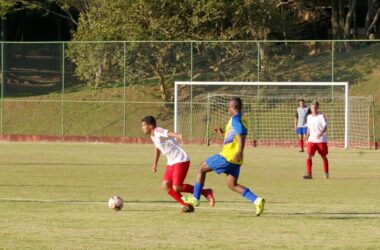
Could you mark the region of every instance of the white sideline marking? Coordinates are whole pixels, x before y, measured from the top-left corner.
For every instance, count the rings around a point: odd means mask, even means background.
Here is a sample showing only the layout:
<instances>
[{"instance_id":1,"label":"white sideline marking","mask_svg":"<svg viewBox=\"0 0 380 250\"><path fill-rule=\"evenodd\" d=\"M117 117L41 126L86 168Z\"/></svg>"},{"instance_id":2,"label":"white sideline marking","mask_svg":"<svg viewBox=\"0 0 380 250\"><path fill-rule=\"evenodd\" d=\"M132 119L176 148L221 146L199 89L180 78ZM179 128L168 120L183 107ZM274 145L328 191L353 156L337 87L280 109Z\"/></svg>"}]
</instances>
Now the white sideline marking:
<instances>
[{"instance_id":1,"label":"white sideline marking","mask_svg":"<svg viewBox=\"0 0 380 250\"><path fill-rule=\"evenodd\" d=\"M20 202L41 203L56 203L77 204L103 204L107 205L107 201L83 201L75 200L71 201L67 200L57 200L39 199L33 200L29 199L15 198L11 199L7 198L0 198L0 201L5 202ZM131 206L137 206L160 207L175 208L179 208L181 207L173 202L173 205L164 204L157 202L158 203L153 203L148 201L146 202L142 201L140 202L126 201L126 207ZM230 211L247 211L249 212L254 211L254 207L251 209L232 208L222 207L198 207L195 209L207 209L211 210ZM207 202L205 202L206 206Z\"/></svg>"}]
</instances>

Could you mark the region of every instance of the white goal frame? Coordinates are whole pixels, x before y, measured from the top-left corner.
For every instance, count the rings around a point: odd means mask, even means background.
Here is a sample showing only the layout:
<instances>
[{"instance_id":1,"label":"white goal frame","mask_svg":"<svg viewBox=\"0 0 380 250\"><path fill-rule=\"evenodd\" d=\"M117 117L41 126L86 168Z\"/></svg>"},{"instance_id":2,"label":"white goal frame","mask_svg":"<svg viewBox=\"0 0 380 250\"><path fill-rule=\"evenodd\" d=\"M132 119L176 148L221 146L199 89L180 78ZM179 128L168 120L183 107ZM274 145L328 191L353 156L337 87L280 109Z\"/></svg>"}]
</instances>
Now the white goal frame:
<instances>
[{"instance_id":1,"label":"white goal frame","mask_svg":"<svg viewBox=\"0 0 380 250\"><path fill-rule=\"evenodd\" d=\"M174 132L178 132L178 92L179 86L183 85L187 85L191 86L194 85L225 86L229 85L238 86L343 86L345 90L344 96L345 100L345 114L344 137L344 148L348 150L349 144L349 99L349 82L228 82L206 81L175 81L174 92Z\"/></svg>"}]
</instances>

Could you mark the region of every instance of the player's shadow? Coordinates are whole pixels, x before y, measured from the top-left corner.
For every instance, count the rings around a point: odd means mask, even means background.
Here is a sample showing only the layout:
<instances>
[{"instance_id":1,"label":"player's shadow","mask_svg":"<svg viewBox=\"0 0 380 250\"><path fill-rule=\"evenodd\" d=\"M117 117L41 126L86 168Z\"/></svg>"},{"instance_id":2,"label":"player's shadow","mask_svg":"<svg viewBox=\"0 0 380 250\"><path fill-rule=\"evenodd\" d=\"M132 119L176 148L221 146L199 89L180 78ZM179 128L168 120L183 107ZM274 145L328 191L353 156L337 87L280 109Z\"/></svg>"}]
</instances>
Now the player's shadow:
<instances>
[{"instance_id":1,"label":"player's shadow","mask_svg":"<svg viewBox=\"0 0 380 250\"><path fill-rule=\"evenodd\" d=\"M134 203L171 203L175 204L175 202L170 200L131 200L127 202ZM248 202L244 200L240 201L221 200L217 200L216 203L219 204L249 204ZM278 204L287 204L287 202L282 202L268 201L265 203ZM202 200L204 204L205 203L206 205L207 201L206 200Z\"/></svg>"},{"instance_id":2,"label":"player's shadow","mask_svg":"<svg viewBox=\"0 0 380 250\"><path fill-rule=\"evenodd\" d=\"M314 218L317 216L327 220L349 220L368 219L372 220L375 219L379 219L380 217L380 212L362 212L364 213L356 212L297 212L293 213L269 213L267 214L280 215L284 215L300 217L307 217Z\"/></svg>"},{"instance_id":3,"label":"player's shadow","mask_svg":"<svg viewBox=\"0 0 380 250\"><path fill-rule=\"evenodd\" d=\"M126 166L127 164L128 163L122 164L124 163L2 163L2 165L13 166Z\"/></svg>"},{"instance_id":4,"label":"player's shadow","mask_svg":"<svg viewBox=\"0 0 380 250\"><path fill-rule=\"evenodd\" d=\"M120 211L116 211L120 213L131 212L144 212L142 213L149 212L166 212L168 211L167 208L163 209L158 209L160 208L154 209L142 209L140 210L136 209L132 209L124 208L124 209Z\"/></svg>"},{"instance_id":5,"label":"player's shadow","mask_svg":"<svg viewBox=\"0 0 380 250\"><path fill-rule=\"evenodd\" d=\"M330 179L334 180L380 180L380 176L378 177L336 177Z\"/></svg>"},{"instance_id":6,"label":"player's shadow","mask_svg":"<svg viewBox=\"0 0 380 250\"><path fill-rule=\"evenodd\" d=\"M61 187L78 188L83 188L96 187L94 186L89 186L71 185L56 185L40 184L36 185L30 184L11 184L0 184L0 187Z\"/></svg>"}]
</instances>

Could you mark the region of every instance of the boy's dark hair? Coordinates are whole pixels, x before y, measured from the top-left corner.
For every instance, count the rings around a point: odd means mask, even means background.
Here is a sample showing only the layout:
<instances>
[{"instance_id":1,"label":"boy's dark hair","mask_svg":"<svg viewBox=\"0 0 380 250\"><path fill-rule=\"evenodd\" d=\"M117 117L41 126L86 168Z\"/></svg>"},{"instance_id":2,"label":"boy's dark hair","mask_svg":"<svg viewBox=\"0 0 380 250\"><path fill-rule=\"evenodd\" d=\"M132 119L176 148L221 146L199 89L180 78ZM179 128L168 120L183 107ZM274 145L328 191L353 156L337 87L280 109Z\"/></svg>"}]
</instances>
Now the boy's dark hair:
<instances>
[{"instance_id":1,"label":"boy's dark hair","mask_svg":"<svg viewBox=\"0 0 380 250\"><path fill-rule=\"evenodd\" d=\"M317 100L313 100L311 103L311 105L315 105L315 106L319 107L319 102Z\"/></svg>"},{"instance_id":2,"label":"boy's dark hair","mask_svg":"<svg viewBox=\"0 0 380 250\"><path fill-rule=\"evenodd\" d=\"M156 119L152 116L147 116L143 118L142 121L143 122L149 125L154 125L152 126L156 127Z\"/></svg>"},{"instance_id":3,"label":"boy's dark hair","mask_svg":"<svg viewBox=\"0 0 380 250\"><path fill-rule=\"evenodd\" d=\"M241 111L242 109L242 104L243 106L242 101L239 97L233 97L230 101L234 103L235 105L237 110Z\"/></svg>"},{"instance_id":4,"label":"boy's dark hair","mask_svg":"<svg viewBox=\"0 0 380 250\"><path fill-rule=\"evenodd\" d=\"M298 99L298 102L302 102L300 101L305 102L305 100L301 98L302 99Z\"/></svg>"}]
</instances>

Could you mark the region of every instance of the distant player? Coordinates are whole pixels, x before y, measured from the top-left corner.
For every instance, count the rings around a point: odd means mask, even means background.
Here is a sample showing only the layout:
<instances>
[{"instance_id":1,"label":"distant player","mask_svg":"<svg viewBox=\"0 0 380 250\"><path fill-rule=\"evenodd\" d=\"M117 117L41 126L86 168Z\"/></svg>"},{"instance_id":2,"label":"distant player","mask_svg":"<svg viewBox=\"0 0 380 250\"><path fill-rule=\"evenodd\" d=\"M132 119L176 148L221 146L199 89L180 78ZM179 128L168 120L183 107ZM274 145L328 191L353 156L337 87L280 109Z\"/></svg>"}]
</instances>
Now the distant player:
<instances>
[{"instance_id":1,"label":"distant player","mask_svg":"<svg viewBox=\"0 0 380 250\"><path fill-rule=\"evenodd\" d=\"M307 133L306 137L307 141L307 154L308 154L306 162L307 167L306 170L306 174L302 177L305 179L312 179L312 158L317 150L322 158L323 162L324 170L324 175L326 179L329 178L329 166L327 156L328 152L327 137L326 133L327 129L327 122L326 118L323 114L319 112L319 101L313 101L310 107L311 113L307 118Z\"/></svg>"},{"instance_id":2,"label":"distant player","mask_svg":"<svg viewBox=\"0 0 380 250\"><path fill-rule=\"evenodd\" d=\"M299 153L300 152L304 152L304 136L306 135L307 131L307 124L306 126L307 121L307 117L310 113L310 108L306 106L305 107L305 103L304 99L299 99L298 102L299 106L295 114L295 124L294 129L297 135L299 135L298 142L300 149Z\"/></svg>"},{"instance_id":3,"label":"distant player","mask_svg":"<svg viewBox=\"0 0 380 250\"><path fill-rule=\"evenodd\" d=\"M237 183L240 172L240 168L243 163L243 155L247 132L247 123L242 111L242 102L240 98L231 98L228 109L231 117L226 127L225 132L220 128L215 129L216 132L222 135L224 134L224 145L221 153L210 156L206 161L202 163L198 171L196 181L194 185L194 191L193 196L187 197L184 200L188 203L199 207L201 191L204 185L207 172L214 171L218 174L225 173L227 176L227 186L232 190L241 194L245 198L254 203L256 207L256 215L258 216L263 213L264 209L265 200L256 196L256 195L247 188Z\"/></svg>"},{"instance_id":4,"label":"distant player","mask_svg":"<svg viewBox=\"0 0 380 250\"><path fill-rule=\"evenodd\" d=\"M162 187L176 201L183 206L182 212L194 212L194 207L186 203L181 199L182 197L181 192L193 193L194 187L191 185L183 183L186 177L190 164L190 159L186 152L181 147L178 142L182 140L182 135L174 133L162 128L156 126L156 119L152 116L147 116L142 119L142 129L145 134L150 134L152 140L156 148L152 170L155 174L157 171L158 163L161 153L167 157L167 163L166 170L163 177ZM214 199L212 189L207 189L205 190L201 190L201 194L207 198L212 208L214 205Z\"/></svg>"}]
</instances>

